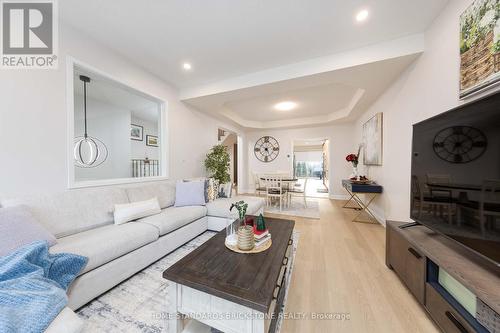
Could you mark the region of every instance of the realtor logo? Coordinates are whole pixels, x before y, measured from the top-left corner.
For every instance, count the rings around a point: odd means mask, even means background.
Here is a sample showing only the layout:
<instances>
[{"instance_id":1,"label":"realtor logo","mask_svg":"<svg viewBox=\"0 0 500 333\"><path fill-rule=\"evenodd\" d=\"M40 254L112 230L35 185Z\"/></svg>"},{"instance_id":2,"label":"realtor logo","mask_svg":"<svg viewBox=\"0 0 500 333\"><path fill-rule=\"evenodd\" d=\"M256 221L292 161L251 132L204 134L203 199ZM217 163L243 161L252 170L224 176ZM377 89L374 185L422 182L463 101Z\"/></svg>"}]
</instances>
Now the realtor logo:
<instances>
[{"instance_id":1,"label":"realtor logo","mask_svg":"<svg viewBox=\"0 0 500 333\"><path fill-rule=\"evenodd\" d=\"M57 41L56 39L57 35L56 4L54 0L36 1L24 1L2 0L1 5L2 31L2 51L1 68L21 68L25 69L30 68L57 68L57 58L56 51Z\"/></svg>"}]
</instances>

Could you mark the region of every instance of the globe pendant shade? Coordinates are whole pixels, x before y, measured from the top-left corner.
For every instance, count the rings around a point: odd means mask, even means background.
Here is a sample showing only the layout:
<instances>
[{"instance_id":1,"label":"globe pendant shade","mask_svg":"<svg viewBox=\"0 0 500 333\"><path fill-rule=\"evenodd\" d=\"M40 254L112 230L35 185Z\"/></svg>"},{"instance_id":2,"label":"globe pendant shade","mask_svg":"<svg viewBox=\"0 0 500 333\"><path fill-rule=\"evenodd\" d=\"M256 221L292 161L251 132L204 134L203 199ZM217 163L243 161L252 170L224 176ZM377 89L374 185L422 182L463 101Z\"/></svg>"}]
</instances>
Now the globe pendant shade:
<instances>
[{"instance_id":1,"label":"globe pendant shade","mask_svg":"<svg viewBox=\"0 0 500 333\"><path fill-rule=\"evenodd\" d=\"M96 167L103 163L106 159L108 154L106 146L99 140L95 138L88 136L84 136L75 138L74 147L74 157L76 166L84 168L89 168Z\"/></svg>"},{"instance_id":2,"label":"globe pendant shade","mask_svg":"<svg viewBox=\"0 0 500 333\"><path fill-rule=\"evenodd\" d=\"M76 166L84 168L91 168L96 167L103 163L106 159L108 154L107 148L104 143L96 138L92 137L87 134L87 84L91 81L89 77L80 74L80 79L83 83L84 93L84 109L84 135L80 137L75 138L74 143L74 157Z\"/></svg>"}]
</instances>

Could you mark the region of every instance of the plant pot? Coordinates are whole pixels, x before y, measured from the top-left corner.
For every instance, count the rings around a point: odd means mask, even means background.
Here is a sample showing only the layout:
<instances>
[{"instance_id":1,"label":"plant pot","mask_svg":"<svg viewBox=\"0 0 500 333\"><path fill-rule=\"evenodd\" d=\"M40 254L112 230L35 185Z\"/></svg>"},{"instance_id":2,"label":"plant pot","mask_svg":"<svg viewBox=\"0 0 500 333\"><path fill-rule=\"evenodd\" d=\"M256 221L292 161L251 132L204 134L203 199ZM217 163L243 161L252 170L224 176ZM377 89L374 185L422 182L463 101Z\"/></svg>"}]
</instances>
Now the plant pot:
<instances>
[{"instance_id":1,"label":"plant pot","mask_svg":"<svg viewBox=\"0 0 500 333\"><path fill-rule=\"evenodd\" d=\"M237 245L240 250L247 251L253 249L255 245L253 227L251 226L240 226L237 233L238 235Z\"/></svg>"}]
</instances>

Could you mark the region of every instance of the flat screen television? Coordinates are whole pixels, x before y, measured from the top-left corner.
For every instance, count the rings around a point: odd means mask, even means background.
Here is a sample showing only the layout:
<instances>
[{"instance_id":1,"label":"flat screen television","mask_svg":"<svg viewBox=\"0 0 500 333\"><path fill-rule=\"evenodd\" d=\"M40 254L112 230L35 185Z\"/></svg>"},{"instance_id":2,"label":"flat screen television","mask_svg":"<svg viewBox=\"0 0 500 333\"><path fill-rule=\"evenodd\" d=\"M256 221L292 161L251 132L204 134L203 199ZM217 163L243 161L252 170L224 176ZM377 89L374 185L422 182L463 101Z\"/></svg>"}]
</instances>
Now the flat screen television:
<instances>
[{"instance_id":1,"label":"flat screen television","mask_svg":"<svg viewBox=\"0 0 500 333\"><path fill-rule=\"evenodd\" d=\"M500 92L460 106L454 109L413 125L411 176L411 219L461 244L469 253L493 265L498 273L500 266Z\"/></svg>"}]
</instances>

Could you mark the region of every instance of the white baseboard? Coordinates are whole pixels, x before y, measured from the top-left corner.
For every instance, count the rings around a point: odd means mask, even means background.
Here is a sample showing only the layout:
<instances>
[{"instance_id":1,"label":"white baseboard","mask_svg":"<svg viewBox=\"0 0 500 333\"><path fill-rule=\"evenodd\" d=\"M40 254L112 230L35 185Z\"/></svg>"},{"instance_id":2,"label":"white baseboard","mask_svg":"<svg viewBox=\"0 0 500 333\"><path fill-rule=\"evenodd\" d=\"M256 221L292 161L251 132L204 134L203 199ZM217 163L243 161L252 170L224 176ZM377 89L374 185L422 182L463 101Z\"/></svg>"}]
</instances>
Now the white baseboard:
<instances>
[{"instance_id":1,"label":"white baseboard","mask_svg":"<svg viewBox=\"0 0 500 333\"><path fill-rule=\"evenodd\" d=\"M371 209L372 214L374 215L378 223L379 222L382 226L386 227L386 221L385 216L375 209Z\"/></svg>"}]
</instances>

